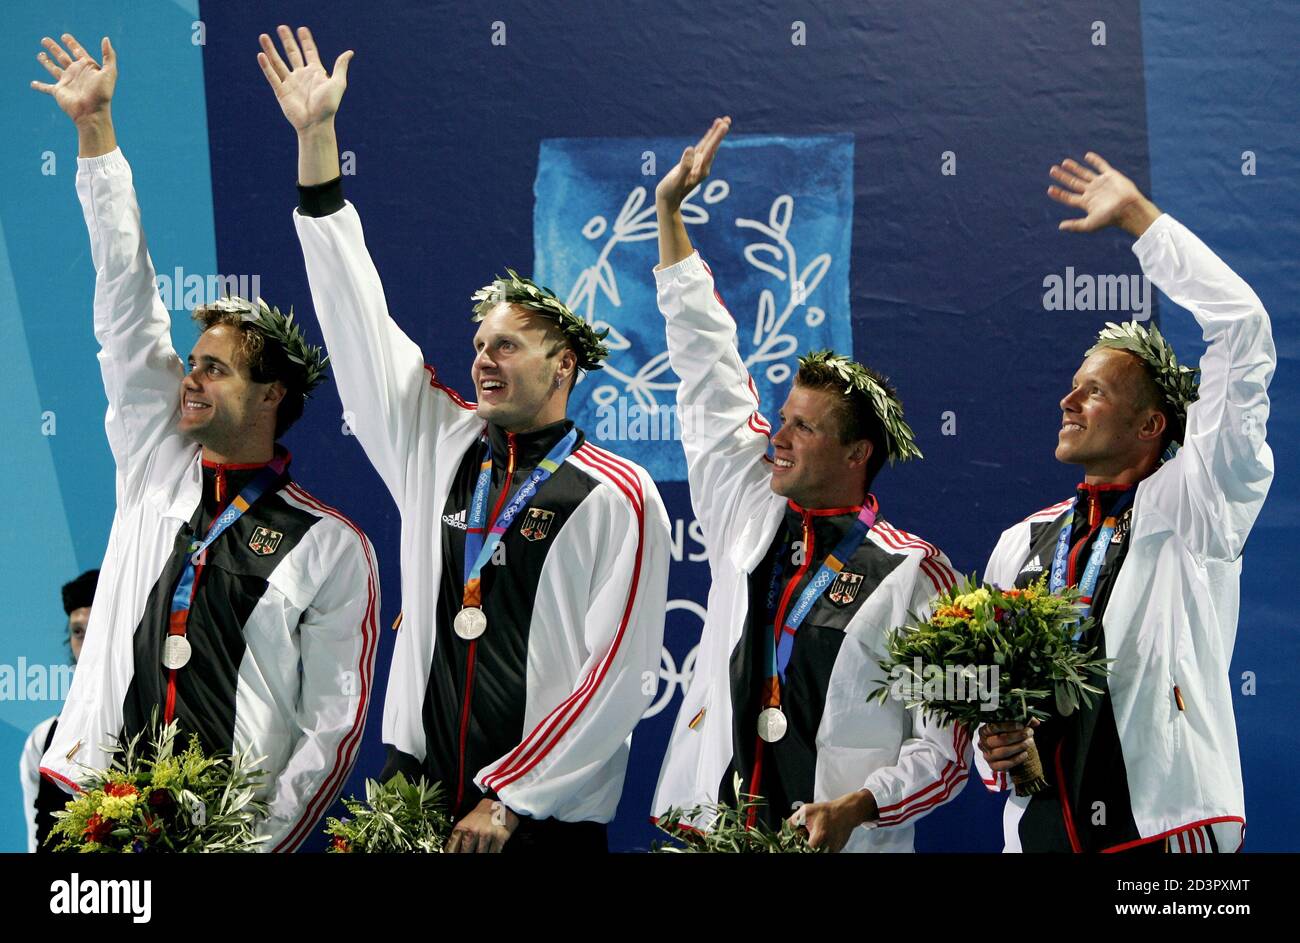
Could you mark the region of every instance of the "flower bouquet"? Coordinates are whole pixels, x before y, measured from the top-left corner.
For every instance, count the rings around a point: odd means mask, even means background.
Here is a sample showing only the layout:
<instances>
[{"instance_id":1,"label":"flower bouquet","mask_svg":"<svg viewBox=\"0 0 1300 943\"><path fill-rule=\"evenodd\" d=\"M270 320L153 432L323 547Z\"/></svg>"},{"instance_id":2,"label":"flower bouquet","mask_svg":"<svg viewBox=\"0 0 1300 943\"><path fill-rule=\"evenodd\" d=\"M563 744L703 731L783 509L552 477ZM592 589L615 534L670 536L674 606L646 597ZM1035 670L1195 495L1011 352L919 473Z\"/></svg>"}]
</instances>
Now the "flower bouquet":
<instances>
[{"instance_id":1,"label":"flower bouquet","mask_svg":"<svg viewBox=\"0 0 1300 943\"><path fill-rule=\"evenodd\" d=\"M716 803L695 807L689 810L670 809L656 820L656 826L677 842L657 842L651 850L657 853L822 853L823 849L809 846L807 831L784 820L776 831L753 814L764 804L763 798L740 793L740 776L733 778L733 787L738 799L736 804ZM701 828L688 823L710 823Z\"/></svg>"},{"instance_id":2,"label":"flower bouquet","mask_svg":"<svg viewBox=\"0 0 1300 943\"><path fill-rule=\"evenodd\" d=\"M256 834L256 822L267 812L266 802L255 796L265 774L245 751L233 756L224 754L204 755L197 736L191 735L188 746L178 753L175 748L178 729L175 721L159 728L155 715L144 750L140 749L143 732L124 742L118 738L110 749L110 767L92 772L82 791L54 816L56 821L46 842L61 840L54 851L125 853L158 852L254 852L268 836Z\"/></svg>"},{"instance_id":3,"label":"flower bouquet","mask_svg":"<svg viewBox=\"0 0 1300 943\"><path fill-rule=\"evenodd\" d=\"M366 799L346 798L341 800L351 817L342 819L332 817L327 820L325 832L332 837L329 853L441 853L452 826L439 784L428 785L423 778L412 784L399 772L382 785L374 780L366 780Z\"/></svg>"},{"instance_id":4,"label":"flower bouquet","mask_svg":"<svg viewBox=\"0 0 1300 943\"><path fill-rule=\"evenodd\" d=\"M954 586L934 600L930 617L892 631L887 640L888 657L879 663L890 680L869 696L881 702L892 696L944 723L959 723L973 732L980 724L1050 719L1052 706L1058 715L1065 717L1103 691L1087 680L1106 677L1109 659L1095 657L1096 648L1082 650L1076 642L1092 625L1092 618L1080 620L1079 593L1071 587L1054 594L1048 590L1045 576L1023 590L980 585L972 575L964 585ZM1030 739L1028 759L1011 772L1018 796L1032 795L1048 787L1036 747Z\"/></svg>"}]
</instances>

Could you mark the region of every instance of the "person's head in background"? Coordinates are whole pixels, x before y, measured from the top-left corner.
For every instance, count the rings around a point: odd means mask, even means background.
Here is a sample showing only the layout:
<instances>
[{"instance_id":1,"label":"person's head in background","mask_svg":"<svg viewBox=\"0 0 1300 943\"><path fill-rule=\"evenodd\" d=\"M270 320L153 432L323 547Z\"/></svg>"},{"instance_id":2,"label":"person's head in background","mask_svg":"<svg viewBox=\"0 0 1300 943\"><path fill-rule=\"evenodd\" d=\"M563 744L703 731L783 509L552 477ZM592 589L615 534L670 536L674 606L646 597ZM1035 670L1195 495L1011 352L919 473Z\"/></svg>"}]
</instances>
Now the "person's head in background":
<instances>
[{"instance_id":1,"label":"person's head in background","mask_svg":"<svg viewBox=\"0 0 1300 943\"><path fill-rule=\"evenodd\" d=\"M67 639L74 663L79 661L99 574L98 568L85 572L62 587L63 606L67 617Z\"/></svg>"}]
</instances>

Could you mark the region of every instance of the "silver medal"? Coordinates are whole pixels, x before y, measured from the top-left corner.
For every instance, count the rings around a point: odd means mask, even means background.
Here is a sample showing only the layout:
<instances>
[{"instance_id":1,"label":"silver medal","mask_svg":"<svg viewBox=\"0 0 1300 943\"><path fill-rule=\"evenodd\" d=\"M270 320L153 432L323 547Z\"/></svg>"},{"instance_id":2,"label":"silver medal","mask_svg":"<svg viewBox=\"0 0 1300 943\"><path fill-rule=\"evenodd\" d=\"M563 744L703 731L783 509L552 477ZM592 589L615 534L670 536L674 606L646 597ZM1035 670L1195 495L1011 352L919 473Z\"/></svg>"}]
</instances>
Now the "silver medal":
<instances>
[{"instance_id":1,"label":"silver medal","mask_svg":"<svg viewBox=\"0 0 1300 943\"><path fill-rule=\"evenodd\" d=\"M454 619L454 630L459 637L466 640L473 640L483 635L487 627L487 619L482 609L475 607L465 607L457 613Z\"/></svg>"},{"instance_id":2,"label":"silver medal","mask_svg":"<svg viewBox=\"0 0 1300 943\"><path fill-rule=\"evenodd\" d=\"M769 707L760 712L757 724L758 734L763 741L770 743L776 742L783 738L787 729L787 721L782 711L775 707Z\"/></svg>"},{"instance_id":3,"label":"silver medal","mask_svg":"<svg viewBox=\"0 0 1300 943\"><path fill-rule=\"evenodd\" d=\"M178 669L184 667L191 658L192 648L186 637L182 635L167 635L163 647L162 662L167 669Z\"/></svg>"}]
</instances>

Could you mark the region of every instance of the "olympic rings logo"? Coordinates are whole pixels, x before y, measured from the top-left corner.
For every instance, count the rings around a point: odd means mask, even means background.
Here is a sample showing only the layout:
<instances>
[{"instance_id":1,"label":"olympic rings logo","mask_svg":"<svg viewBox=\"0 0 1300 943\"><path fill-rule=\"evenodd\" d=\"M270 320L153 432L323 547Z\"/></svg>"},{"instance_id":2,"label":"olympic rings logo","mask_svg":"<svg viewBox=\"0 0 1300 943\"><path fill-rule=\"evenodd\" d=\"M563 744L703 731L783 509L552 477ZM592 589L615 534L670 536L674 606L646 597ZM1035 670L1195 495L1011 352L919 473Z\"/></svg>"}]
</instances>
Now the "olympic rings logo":
<instances>
[{"instance_id":1,"label":"olympic rings logo","mask_svg":"<svg viewBox=\"0 0 1300 943\"><path fill-rule=\"evenodd\" d=\"M662 648L660 668L658 674L658 685L654 700L643 714L642 719L653 717L663 711L671 702L679 686L684 696L692 679L699 647L696 643L683 659L679 670L674 657L667 647ZM699 619L702 632L705 616L705 608L693 600L685 599L669 600L666 609L667 614L682 609L693 614Z\"/></svg>"}]
</instances>

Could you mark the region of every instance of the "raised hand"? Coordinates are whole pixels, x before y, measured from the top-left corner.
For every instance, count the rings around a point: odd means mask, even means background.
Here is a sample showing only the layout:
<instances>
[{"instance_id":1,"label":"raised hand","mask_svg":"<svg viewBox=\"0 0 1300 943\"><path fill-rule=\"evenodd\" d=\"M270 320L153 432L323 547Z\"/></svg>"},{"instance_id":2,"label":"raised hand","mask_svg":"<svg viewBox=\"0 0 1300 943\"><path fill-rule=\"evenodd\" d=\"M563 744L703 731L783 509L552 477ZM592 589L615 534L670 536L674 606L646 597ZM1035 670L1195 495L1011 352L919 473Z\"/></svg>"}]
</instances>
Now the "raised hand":
<instances>
[{"instance_id":1,"label":"raised hand","mask_svg":"<svg viewBox=\"0 0 1300 943\"><path fill-rule=\"evenodd\" d=\"M711 126L698 143L685 149L678 164L666 174L657 186L655 196L660 213L678 211L686 198L696 187L706 179L719 146L729 131L731 122L730 117L722 117L714 120Z\"/></svg>"},{"instance_id":2,"label":"raised hand","mask_svg":"<svg viewBox=\"0 0 1300 943\"><path fill-rule=\"evenodd\" d=\"M1064 186L1049 186L1047 193L1053 200L1084 211L1085 217L1061 220L1058 229L1077 232L1092 232L1112 225L1120 227L1139 237L1161 212L1143 195L1129 178L1113 168L1099 155L1090 152L1084 156L1091 169L1070 159L1051 167L1050 176Z\"/></svg>"},{"instance_id":3,"label":"raised hand","mask_svg":"<svg viewBox=\"0 0 1300 943\"><path fill-rule=\"evenodd\" d=\"M40 41L47 51L38 54L38 60L56 81L52 84L34 81L30 83L32 88L54 97L57 104L75 123L80 124L90 119L108 114L117 76L116 55L108 38L104 37L101 44L103 67L93 59L71 34L65 33L61 36L71 55L49 36Z\"/></svg>"},{"instance_id":4,"label":"raised hand","mask_svg":"<svg viewBox=\"0 0 1300 943\"><path fill-rule=\"evenodd\" d=\"M262 33L259 40L263 51L258 54L258 62L288 121L300 134L332 120L338 110L346 85L348 65L353 55L351 50L343 52L335 61L332 74L326 74L309 28L299 27L296 40L288 26L282 25L276 29L289 64L282 59L271 38Z\"/></svg>"}]
</instances>

